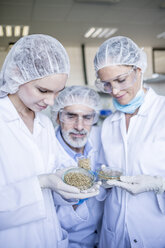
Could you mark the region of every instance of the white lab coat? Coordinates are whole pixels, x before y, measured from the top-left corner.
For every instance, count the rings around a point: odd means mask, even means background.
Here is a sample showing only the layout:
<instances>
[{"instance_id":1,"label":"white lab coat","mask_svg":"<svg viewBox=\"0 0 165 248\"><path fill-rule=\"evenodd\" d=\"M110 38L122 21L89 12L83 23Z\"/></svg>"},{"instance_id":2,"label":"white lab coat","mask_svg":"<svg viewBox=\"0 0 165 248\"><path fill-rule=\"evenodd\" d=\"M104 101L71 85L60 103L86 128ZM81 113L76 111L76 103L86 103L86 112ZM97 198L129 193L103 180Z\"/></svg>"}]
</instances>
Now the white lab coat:
<instances>
[{"instance_id":1,"label":"white lab coat","mask_svg":"<svg viewBox=\"0 0 165 248\"><path fill-rule=\"evenodd\" d=\"M51 191L48 189L41 191L37 175L54 171L54 149L55 151L54 142L55 138L54 133L54 129L50 120L44 115L38 112L34 121L34 129L32 135L18 114L8 97L0 98L0 248L57 248L68 247L67 232L61 229L57 216Z\"/></svg>"},{"instance_id":2,"label":"white lab coat","mask_svg":"<svg viewBox=\"0 0 165 248\"><path fill-rule=\"evenodd\" d=\"M96 229L98 232L101 227L102 216L103 210L103 202L97 200L94 196L93 198L90 198L84 202L75 210L73 209L72 205L58 206L57 211L58 217L62 227L68 232L69 238L69 248L91 248L95 246L98 242L98 234L94 233ZM88 154L91 159L91 168L94 170L96 167L97 160L101 142L100 141L100 131L98 127L93 127L91 133L89 141L92 148ZM61 168L65 168L73 166L73 167L77 167L77 164L74 160L64 149L58 141L58 156L56 156L56 163L57 167ZM57 200L56 203L57 205Z\"/></svg>"},{"instance_id":3,"label":"white lab coat","mask_svg":"<svg viewBox=\"0 0 165 248\"><path fill-rule=\"evenodd\" d=\"M159 96L150 88L148 91L144 102L140 108L138 114L132 117L130 121L128 132L126 132L125 115L120 112L116 112L104 121L102 129L102 143L106 161L108 166L115 166L122 169L124 174L129 176L142 174L155 175L159 175L165 177L165 97ZM132 248L165 248L165 193L156 195L154 192L147 192L136 195L133 195L115 186L112 190L109 190L105 203L103 222L100 243L100 248L130 248L125 244L128 234Z\"/></svg>"}]
</instances>

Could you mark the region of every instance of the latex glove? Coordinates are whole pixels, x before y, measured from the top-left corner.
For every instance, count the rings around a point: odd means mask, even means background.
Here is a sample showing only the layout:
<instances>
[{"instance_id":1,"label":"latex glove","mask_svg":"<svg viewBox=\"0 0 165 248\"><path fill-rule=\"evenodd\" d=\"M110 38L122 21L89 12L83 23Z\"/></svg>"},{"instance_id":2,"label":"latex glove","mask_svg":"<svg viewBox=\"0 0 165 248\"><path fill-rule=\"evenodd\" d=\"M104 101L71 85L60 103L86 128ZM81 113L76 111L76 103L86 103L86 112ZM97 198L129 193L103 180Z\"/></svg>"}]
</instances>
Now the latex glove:
<instances>
[{"instance_id":1,"label":"latex glove","mask_svg":"<svg viewBox=\"0 0 165 248\"><path fill-rule=\"evenodd\" d=\"M106 183L108 182L105 180L104 181L103 179L102 184L101 186L106 189L110 189L114 186L112 186ZM107 169L107 166L103 164L102 166L101 164L101 170L104 171L105 169L106 167Z\"/></svg>"},{"instance_id":2,"label":"latex glove","mask_svg":"<svg viewBox=\"0 0 165 248\"><path fill-rule=\"evenodd\" d=\"M63 198L68 199L80 199L89 198L95 196L99 194L99 189L100 185L97 183L95 183L90 189L81 192L80 189L77 188L73 186L71 186L63 182L62 177L66 170L70 169L72 168L64 168L66 169L58 170L57 169L56 173L40 175L38 176L41 187L42 188L49 188L54 191L60 194Z\"/></svg>"},{"instance_id":3,"label":"latex glove","mask_svg":"<svg viewBox=\"0 0 165 248\"><path fill-rule=\"evenodd\" d=\"M163 193L165 189L165 179L164 181L163 177L155 176L143 175L139 175L137 176L122 176L120 177L120 181L114 180L108 180L107 183L108 184L112 187L112 186L116 186L126 190L131 193L133 194L137 194L150 191L154 191L156 193Z\"/></svg>"}]
</instances>

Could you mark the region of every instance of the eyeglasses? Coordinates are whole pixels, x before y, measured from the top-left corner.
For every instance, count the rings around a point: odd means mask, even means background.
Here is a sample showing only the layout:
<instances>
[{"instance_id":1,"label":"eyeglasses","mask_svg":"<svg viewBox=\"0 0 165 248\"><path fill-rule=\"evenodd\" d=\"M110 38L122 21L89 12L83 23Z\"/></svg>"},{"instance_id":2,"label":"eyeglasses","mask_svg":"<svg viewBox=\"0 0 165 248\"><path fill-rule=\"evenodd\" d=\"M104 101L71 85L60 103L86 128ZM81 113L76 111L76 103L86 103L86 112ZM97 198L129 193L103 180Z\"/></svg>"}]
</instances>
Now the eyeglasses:
<instances>
[{"instance_id":1,"label":"eyeglasses","mask_svg":"<svg viewBox=\"0 0 165 248\"><path fill-rule=\"evenodd\" d=\"M89 113L84 113L80 115L78 111L78 113L65 111L64 109L63 109L59 111L59 117L60 121L68 124L73 124L78 122L78 121L82 120L83 124L86 125L91 125L95 124L98 120L98 114L94 111L93 111Z\"/></svg>"},{"instance_id":2,"label":"eyeglasses","mask_svg":"<svg viewBox=\"0 0 165 248\"><path fill-rule=\"evenodd\" d=\"M108 82L104 81L100 80L102 79L97 78L95 82L96 87L103 92L108 93L112 93L113 88L115 88L121 90L126 89L133 85L135 83L136 79L136 75L137 67L133 66L133 68L126 73L120 75L112 79L108 80ZM115 83L115 87L113 87L111 82L113 82Z\"/></svg>"}]
</instances>

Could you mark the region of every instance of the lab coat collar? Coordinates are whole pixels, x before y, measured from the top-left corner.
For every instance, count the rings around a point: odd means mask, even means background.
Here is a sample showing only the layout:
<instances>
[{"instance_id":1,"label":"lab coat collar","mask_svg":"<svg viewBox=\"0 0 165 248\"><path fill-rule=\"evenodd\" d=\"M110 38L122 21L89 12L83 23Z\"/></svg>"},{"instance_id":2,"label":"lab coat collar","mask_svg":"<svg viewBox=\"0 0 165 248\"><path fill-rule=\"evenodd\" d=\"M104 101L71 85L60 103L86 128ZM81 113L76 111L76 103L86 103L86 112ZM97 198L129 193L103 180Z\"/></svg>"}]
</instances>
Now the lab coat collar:
<instances>
[{"instance_id":1,"label":"lab coat collar","mask_svg":"<svg viewBox=\"0 0 165 248\"><path fill-rule=\"evenodd\" d=\"M3 120L6 122L11 122L16 120L20 120L21 118L18 113L14 106L10 100L8 96L5 96L7 97L1 98L0 97L1 103L0 102L1 112L3 116ZM40 114L41 113L35 113L35 121L42 125L42 127L45 127L45 125Z\"/></svg>"},{"instance_id":2,"label":"lab coat collar","mask_svg":"<svg viewBox=\"0 0 165 248\"><path fill-rule=\"evenodd\" d=\"M120 120L124 114L121 112L116 110L112 116L110 116L110 120L111 122Z\"/></svg>"},{"instance_id":3,"label":"lab coat collar","mask_svg":"<svg viewBox=\"0 0 165 248\"><path fill-rule=\"evenodd\" d=\"M42 113L38 112L35 112L35 121L41 125L41 126L45 128L46 127L45 123L42 119Z\"/></svg>"},{"instance_id":4,"label":"lab coat collar","mask_svg":"<svg viewBox=\"0 0 165 248\"><path fill-rule=\"evenodd\" d=\"M21 119L20 118L20 117L14 106L10 100L8 96L5 97L0 99L1 103L1 111L3 118L4 121L7 122L11 122L17 120Z\"/></svg>"},{"instance_id":5,"label":"lab coat collar","mask_svg":"<svg viewBox=\"0 0 165 248\"><path fill-rule=\"evenodd\" d=\"M145 87L147 90L147 92L145 96L143 104L141 105L137 114L138 116L142 116L144 117L148 115L149 114L149 110L150 110L154 102L157 97L157 95L153 89L145 85ZM112 122L114 121L118 121L119 119L123 118L124 115L125 114L119 111L115 111L113 115L112 114L112 118L110 115L110 121Z\"/></svg>"},{"instance_id":6,"label":"lab coat collar","mask_svg":"<svg viewBox=\"0 0 165 248\"><path fill-rule=\"evenodd\" d=\"M137 115L146 116L149 114L150 110L151 109L153 104L158 96L153 89L145 85L144 86L147 90L147 92L145 96L144 101L140 108L139 109L138 113L137 114Z\"/></svg>"}]
</instances>

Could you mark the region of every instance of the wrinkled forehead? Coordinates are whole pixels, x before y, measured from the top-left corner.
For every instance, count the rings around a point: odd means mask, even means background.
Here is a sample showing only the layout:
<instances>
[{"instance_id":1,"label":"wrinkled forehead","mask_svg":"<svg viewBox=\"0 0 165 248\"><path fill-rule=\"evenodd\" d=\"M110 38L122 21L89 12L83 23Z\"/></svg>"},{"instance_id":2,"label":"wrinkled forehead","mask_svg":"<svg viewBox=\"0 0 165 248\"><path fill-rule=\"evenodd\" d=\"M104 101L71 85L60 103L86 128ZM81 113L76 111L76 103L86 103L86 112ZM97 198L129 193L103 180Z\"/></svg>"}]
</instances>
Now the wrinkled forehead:
<instances>
[{"instance_id":1,"label":"wrinkled forehead","mask_svg":"<svg viewBox=\"0 0 165 248\"><path fill-rule=\"evenodd\" d=\"M75 105L66 106L64 109L65 111L75 113L90 113L95 110L93 110L93 109L89 107L82 104L73 104Z\"/></svg>"}]
</instances>

